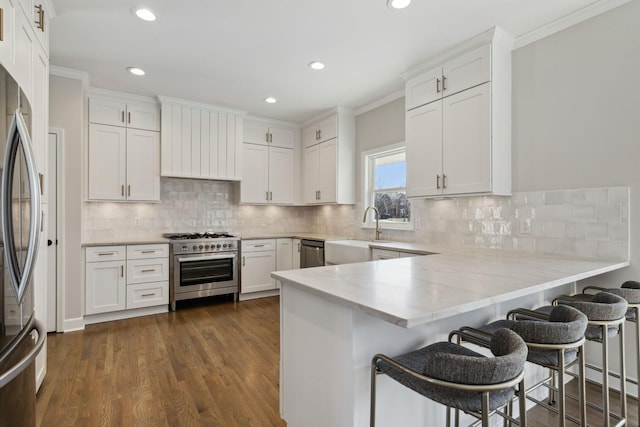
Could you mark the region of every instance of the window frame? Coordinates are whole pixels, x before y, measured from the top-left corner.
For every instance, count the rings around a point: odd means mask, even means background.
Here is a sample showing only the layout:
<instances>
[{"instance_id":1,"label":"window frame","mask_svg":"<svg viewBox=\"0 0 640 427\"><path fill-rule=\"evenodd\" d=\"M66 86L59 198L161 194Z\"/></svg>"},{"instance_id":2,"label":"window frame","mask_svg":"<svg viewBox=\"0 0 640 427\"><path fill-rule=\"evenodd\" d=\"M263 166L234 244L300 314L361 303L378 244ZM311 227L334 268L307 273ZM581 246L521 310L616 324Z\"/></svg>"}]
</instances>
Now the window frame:
<instances>
[{"instance_id":1,"label":"window frame","mask_svg":"<svg viewBox=\"0 0 640 427\"><path fill-rule=\"evenodd\" d=\"M369 150L363 151L361 156L362 184L363 194L362 192L363 211L369 206L373 205L374 182L373 177L374 159L388 155L397 154L401 152L405 152L405 163L406 161L406 143L403 141L396 143L387 145ZM399 222L380 220L379 223L381 229L396 230L414 230L413 216L411 213L409 222ZM361 228L375 228L375 220L372 214L368 214L366 220L362 223ZM406 186L396 189L406 191ZM412 201L407 200L409 204Z\"/></svg>"}]
</instances>

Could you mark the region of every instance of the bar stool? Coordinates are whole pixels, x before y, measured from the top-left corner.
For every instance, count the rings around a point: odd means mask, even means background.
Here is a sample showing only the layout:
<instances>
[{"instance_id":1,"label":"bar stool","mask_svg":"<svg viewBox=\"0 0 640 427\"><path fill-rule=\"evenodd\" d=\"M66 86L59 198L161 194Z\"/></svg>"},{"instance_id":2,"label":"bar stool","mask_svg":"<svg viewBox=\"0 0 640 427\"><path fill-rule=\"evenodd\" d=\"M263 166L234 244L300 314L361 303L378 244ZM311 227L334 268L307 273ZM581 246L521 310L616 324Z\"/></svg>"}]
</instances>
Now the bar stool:
<instances>
[{"instance_id":1,"label":"bar stool","mask_svg":"<svg viewBox=\"0 0 640 427\"><path fill-rule=\"evenodd\" d=\"M589 292L595 291L599 292L602 291L611 293L622 297L628 302L628 309L625 315L626 321L635 323L636 359L636 373L640 379L640 288L640 282L636 281L625 281L620 288L607 288L595 286L588 286L584 288L582 296L590 301L594 295ZM638 386L638 391L639 397L636 401L638 406L638 413L640 416L640 388L639 381L628 377L627 376L626 381ZM592 369L600 371L600 368L590 365L586 366Z\"/></svg>"},{"instance_id":2,"label":"bar stool","mask_svg":"<svg viewBox=\"0 0 640 427\"><path fill-rule=\"evenodd\" d=\"M447 425L450 425L450 409L455 408L457 414L459 409L481 420L483 427L489 427L489 414L494 413L507 417L505 413L498 411L509 403L515 394L515 386L519 384L518 390L521 412L519 425L526 426L526 418L524 388L524 365L527 355L527 348L523 340L515 333L506 329L497 330L490 343L490 348L495 357L487 357L460 345L449 342L439 342L417 350L393 358L380 354L374 355L371 365L371 391L370 426L375 427L376 397L376 378L378 374L385 374L396 381L430 399L447 407ZM508 417L509 421L518 423L515 419Z\"/></svg>"},{"instance_id":3,"label":"bar stool","mask_svg":"<svg viewBox=\"0 0 640 427\"><path fill-rule=\"evenodd\" d=\"M584 351L585 333L588 321L586 316L578 310L568 306L554 306L548 314L520 308L508 312L506 320L499 320L478 328L464 327L456 331L451 332L450 339L456 335L459 341L464 340L486 347L493 334L500 328L507 328L517 333L525 342L528 348L527 362L550 369L549 377L528 388L526 392L527 398L558 414L558 426L564 426L567 418L586 426L586 405L584 381ZM579 394L580 420L567 415L565 401L566 394L564 381L566 369L577 362L579 367ZM532 391L542 386L547 386L550 390L555 391L555 376L556 372L558 376L557 389L559 397L558 409L551 407L530 395ZM550 391L550 404L552 395Z\"/></svg>"},{"instance_id":4,"label":"bar stool","mask_svg":"<svg viewBox=\"0 0 640 427\"><path fill-rule=\"evenodd\" d=\"M610 415L620 420L617 425L624 425L627 421L626 388L626 381L620 381L621 414L615 414L610 412L609 381L609 340L619 334L620 350L620 378L626 378L625 367L624 323L628 305L627 301L621 297L608 292L598 292L587 302L582 295L564 295L557 297L554 301L554 305L562 304L571 306L583 312L588 317L588 325L585 336L588 341L601 343L602 347L603 366L602 371L602 395L603 407L590 403L586 404L602 411L604 420L603 426L610 427ZM535 311L548 312L553 309L553 306L546 306Z\"/></svg>"}]
</instances>

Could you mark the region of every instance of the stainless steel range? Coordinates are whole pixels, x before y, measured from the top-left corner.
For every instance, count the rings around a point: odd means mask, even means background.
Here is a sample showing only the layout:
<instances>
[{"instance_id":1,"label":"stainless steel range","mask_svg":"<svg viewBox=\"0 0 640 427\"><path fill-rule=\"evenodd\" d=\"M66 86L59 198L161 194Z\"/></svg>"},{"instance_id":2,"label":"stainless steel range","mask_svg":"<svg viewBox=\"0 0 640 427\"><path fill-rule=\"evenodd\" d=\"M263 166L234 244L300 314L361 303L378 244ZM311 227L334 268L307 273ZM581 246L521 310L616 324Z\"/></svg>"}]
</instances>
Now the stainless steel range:
<instances>
[{"instance_id":1,"label":"stainless steel range","mask_svg":"<svg viewBox=\"0 0 640 427\"><path fill-rule=\"evenodd\" d=\"M209 296L234 293L234 300L237 301L239 290L238 243L239 239L225 232L204 232L202 233L184 233L164 234L163 236L170 239L170 262L169 266L170 284L170 298L171 310L176 311L176 301Z\"/></svg>"}]
</instances>

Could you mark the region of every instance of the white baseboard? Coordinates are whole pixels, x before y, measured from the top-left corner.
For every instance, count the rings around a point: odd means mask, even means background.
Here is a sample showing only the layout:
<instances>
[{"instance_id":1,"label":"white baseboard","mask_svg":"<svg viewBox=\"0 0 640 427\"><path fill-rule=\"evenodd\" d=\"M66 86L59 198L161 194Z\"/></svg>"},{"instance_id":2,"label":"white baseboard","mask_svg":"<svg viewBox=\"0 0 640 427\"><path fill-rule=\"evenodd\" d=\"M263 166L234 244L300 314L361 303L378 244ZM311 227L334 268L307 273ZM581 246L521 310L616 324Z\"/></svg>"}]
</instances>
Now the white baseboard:
<instances>
[{"instance_id":1,"label":"white baseboard","mask_svg":"<svg viewBox=\"0 0 640 427\"><path fill-rule=\"evenodd\" d=\"M155 314L168 313L168 304L165 304L157 306L111 312L84 316L84 324L92 324L110 321L118 320Z\"/></svg>"},{"instance_id":2,"label":"white baseboard","mask_svg":"<svg viewBox=\"0 0 640 427\"><path fill-rule=\"evenodd\" d=\"M63 322L63 328L61 332L69 332L81 330L84 330L84 324L85 326L84 320L81 316L80 318L64 319Z\"/></svg>"},{"instance_id":3,"label":"white baseboard","mask_svg":"<svg viewBox=\"0 0 640 427\"><path fill-rule=\"evenodd\" d=\"M239 301L244 301L248 300L268 297L277 296L281 293L280 292L279 288L274 290L262 291L260 292L242 293L239 296Z\"/></svg>"}]
</instances>

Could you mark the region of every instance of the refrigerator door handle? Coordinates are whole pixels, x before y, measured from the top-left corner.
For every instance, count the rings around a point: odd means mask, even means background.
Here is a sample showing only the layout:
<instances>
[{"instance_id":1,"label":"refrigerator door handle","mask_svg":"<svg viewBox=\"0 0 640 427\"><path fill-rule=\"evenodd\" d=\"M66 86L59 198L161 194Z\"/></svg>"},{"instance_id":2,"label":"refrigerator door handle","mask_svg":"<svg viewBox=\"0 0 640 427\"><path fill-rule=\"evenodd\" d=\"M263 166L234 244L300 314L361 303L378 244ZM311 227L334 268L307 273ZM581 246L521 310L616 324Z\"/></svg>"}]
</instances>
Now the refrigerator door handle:
<instances>
[{"instance_id":1,"label":"refrigerator door handle","mask_svg":"<svg viewBox=\"0 0 640 427\"><path fill-rule=\"evenodd\" d=\"M46 332L43 324L33 316L30 322L3 352L2 356L0 356L0 363L6 359L21 343L25 339L30 339L31 334L34 330L38 333L38 338L34 346L24 358L0 375L0 388L2 388L10 382L32 363L42 348L46 339Z\"/></svg>"}]
</instances>

